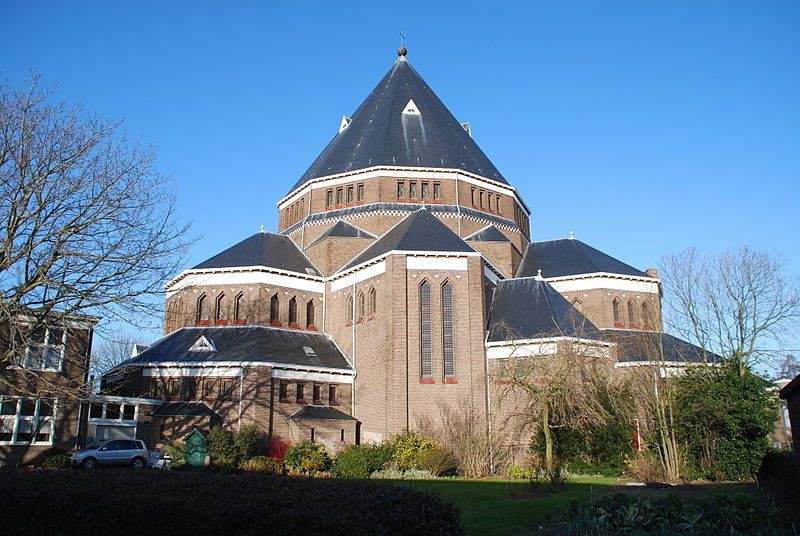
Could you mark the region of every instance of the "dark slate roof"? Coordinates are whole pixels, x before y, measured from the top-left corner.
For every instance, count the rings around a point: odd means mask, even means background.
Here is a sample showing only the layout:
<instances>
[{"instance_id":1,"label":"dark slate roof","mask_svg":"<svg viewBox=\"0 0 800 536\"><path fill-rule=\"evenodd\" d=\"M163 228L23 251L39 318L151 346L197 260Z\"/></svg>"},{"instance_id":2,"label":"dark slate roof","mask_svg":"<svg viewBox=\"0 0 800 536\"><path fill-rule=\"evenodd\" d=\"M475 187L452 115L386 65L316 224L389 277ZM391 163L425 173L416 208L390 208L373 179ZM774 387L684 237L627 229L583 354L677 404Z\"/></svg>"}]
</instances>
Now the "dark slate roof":
<instances>
[{"instance_id":1,"label":"dark slate roof","mask_svg":"<svg viewBox=\"0 0 800 536\"><path fill-rule=\"evenodd\" d=\"M540 268L543 277L548 278L602 272L625 275L648 277L645 273L606 254L576 239L566 239L529 243L515 277L529 277L537 275Z\"/></svg>"},{"instance_id":2,"label":"dark slate roof","mask_svg":"<svg viewBox=\"0 0 800 536\"><path fill-rule=\"evenodd\" d=\"M408 216L388 231L347 264L338 271L343 271L393 250L408 251L474 252L475 250L466 243L428 210L420 208L418 211Z\"/></svg>"},{"instance_id":3,"label":"dark slate roof","mask_svg":"<svg viewBox=\"0 0 800 536\"><path fill-rule=\"evenodd\" d=\"M311 179L380 165L461 169L500 182L507 182L471 137L405 58L400 58L353 114L350 125L336 135L294 186L292 191ZM401 114L412 99L421 115Z\"/></svg>"},{"instance_id":4,"label":"dark slate roof","mask_svg":"<svg viewBox=\"0 0 800 536\"><path fill-rule=\"evenodd\" d=\"M375 212L390 213L409 213L419 211L420 203L373 203L366 205L362 205L312 214L282 231L281 234L287 235L304 224L356 215L361 215ZM517 227L519 226L512 220L470 208L444 204L431 204L424 207L433 213L460 214L502 225Z\"/></svg>"},{"instance_id":5,"label":"dark slate roof","mask_svg":"<svg viewBox=\"0 0 800 536\"><path fill-rule=\"evenodd\" d=\"M355 418L337 409L330 407L309 405L304 407L289 417L295 419L329 420L356 420Z\"/></svg>"},{"instance_id":6,"label":"dark slate roof","mask_svg":"<svg viewBox=\"0 0 800 536\"><path fill-rule=\"evenodd\" d=\"M610 342L618 344L619 362L661 361L679 363L700 363L704 362L715 363L721 362L721 357L711 352L703 352L702 348L669 334L661 332L649 332L633 330L603 330L603 337Z\"/></svg>"},{"instance_id":7,"label":"dark slate roof","mask_svg":"<svg viewBox=\"0 0 800 536\"><path fill-rule=\"evenodd\" d=\"M262 326L226 326L224 327L189 327L180 329L158 340L146 350L134 358L126 362L126 366L132 366L163 362L205 362L212 365L216 362L272 362L292 366L313 368L318 367L352 370L350 365L329 336L321 333L314 333ZM216 351L195 351L189 350L202 335L216 347Z\"/></svg>"},{"instance_id":8,"label":"dark slate roof","mask_svg":"<svg viewBox=\"0 0 800 536\"><path fill-rule=\"evenodd\" d=\"M322 234L316 239L307 245L306 249L329 237L354 238L369 238L374 239L376 236L358 228L342 220L340 220L333 226Z\"/></svg>"},{"instance_id":9,"label":"dark slate roof","mask_svg":"<svg viewBox=\"0 0 800 536\"><path fill-rule=\"evenodd\" d=\"M491 225L463 239L469 241L494 242L510 242L510 240L498 229L495 226Z\"/></svg>"},{"instance_id":10,"label":"dark slate roof","mask_svg":"<svg viewBox=\"0 0 800 536\"><path fill-rule=\"evenodd\" d=\"M264 266L309 275L320 275L309 260L288 236L270 233L261 231L251 236L222 252L193 267L193 269L203 269Z\"/></svg>"},{"instance_id":11,"label":"dark slate roof","mask_svg":"<svg viewBox=\"0 0 800 536\"><path fill-rule=\"evenodd\" d=\"M488 342L510 341L563 336L598 339L600 335L596 327L588 320L546 281L534 278L499 280L490 307L488 326Z\"/></svg>"},{"instance_id":12,"label":"dark slate roof","mask_svg":"<svg viewBox=\"0 0 800 536\"><path fill-rule=\"evenodd\" d=\"M212 410L209 406L202 402L166 402L157 408L152 414L154 416L220 416Z\"/></svg>"}]
</instances>

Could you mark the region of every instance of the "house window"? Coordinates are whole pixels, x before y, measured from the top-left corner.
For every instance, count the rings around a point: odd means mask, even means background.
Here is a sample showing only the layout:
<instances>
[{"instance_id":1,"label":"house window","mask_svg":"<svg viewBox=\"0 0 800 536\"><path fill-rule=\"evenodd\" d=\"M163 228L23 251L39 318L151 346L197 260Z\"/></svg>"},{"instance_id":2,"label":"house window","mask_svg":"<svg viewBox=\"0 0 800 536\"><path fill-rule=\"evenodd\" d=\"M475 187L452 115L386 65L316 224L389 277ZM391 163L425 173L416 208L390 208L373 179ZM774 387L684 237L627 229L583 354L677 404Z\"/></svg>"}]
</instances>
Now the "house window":
<instances>
[{"instance_id":1,"label":"house window","mask_svg":"<svg viewBox=\"0 0 800 536\"><path fill-rule=\"evenodd\" d=\"M116 420L120 419L121 413L121 404L109 403L106 406L105 419L112 419Z\"/></svg>"},{"instance_id":2,"label":"house window","mask_svg":"<svg viewBox=\"0 0 800 536\"><path fill-rule=\"evenodd\" d=\"M289 403L288 392L288 381L280 381L279 386L279 402Z\"/></svg>"},{"instance_id":3,"label":"house window","mask_svg":"<svg viewBox=\"0 0 800 536\"><path fill-rule=\"evenodd\" d=\"M654 315L652 314L652 310L649 303L645 301L642 304L642 317L644 326L648 328L652 328L655 324L654 319Z\"/></svg>"},{"instance_id":4,"label":"house window","mask_svg":"<svg viewBox=\"0 0 800 536\"><path fill-rule=\"evenodd\" d=\"M354 316L353 299L352 295L348 295L347 298L347 325L350 325L352 323Z\"/></svg>"},{"instance_id":5,"label":"house window","mask_svg":"<svg viewBox=\"0 0 800 536\"><path fill-rule=\"evenodd\" d=\"M455 377L454 343L453 317L454 313L453 308L453 285L449 282L445 282L442 286L442 339L443 349L444 371L445 377Z\"/></svg>"},{"instance_id":6,"label":"house window","mask_svg":"<svg viewBox=\"0 0 800 536\"><path fill-rule=\"evenodd\" d=\"M186 380L186 398L190 400L196 399L198 396L198 377L187 377Z\"/></svg>"},{"instance_id":7,"label":"house window","mask_svg":"<svg viewBox=\"0 0 800 536\"><path fill-rule=\"evenodd\" d=\"M306 327L311 328L315 327L315 306L313 300L308 300L306 307Z\"/></svg>"},{"instance_id":8,"label":"house window","mask_svg":"<svg viewBox=\"0 0 800 536\"><path fill-rule=\"evenodd\" d=\"M329 405L334 406L339 405L338 390L338 386L334 385L329 385L328 401Z\"/></svg>"},{"instance_id":9,"label":"house window","mask_svg":"<svg viewBox=\"0 0 800 536\"><path fill-rule=\"evenodd\" d=\"M125 404L123 407L123 412L122 419L127 421L131 421L135 420L136 406L129 404Z\"/></svg>"},{"instance_id":10,"label":"house window","mask_svg":"<svg viewBox=\"0 0 800 536\"><path fill-rule=\"evenodd\" d=\"M360 202L364 201L365 193L365 188L364 184L358 184L357 187L357 201Z\"/></svg>"},{"instance_id":11,"label":"house window","mask_svg":"<svg viewBox=\"0 0 800 536\"><path fill-rule=\"evenodd\" d=\"M621 312L621 305L619 300L615 298L612 303L613 318L615 326L619 326L622 325Z\"/></svg>"},{"instance_id":12,"label":"house window","mask_svg":"<svg viewBox=\"0 0 800 536\"><path fill-rule=\"evenodd\" d=\"M0 398L0 443L9 444L52 444L53 420L56 412L54 399L22 399Z\"/></svg>"},{"instance_id":13,"label":"house window","mask_svg":"<svg viewBox=\"0 0 800 536\"><path fill-rule=\"evenodd\" d=\"M633 300L629 300L627 304L627 308L629 324L631 326L637 326L638 324L636 317L635 305Z\"/></svg>"},{"instance_id":14,"label":"house window","mask_svg":"<svg viewBox=\"0 0 800 536\"><path fill-rule=\"evenodd\" d=\"M323 405L322 398L322 385L318 384L313 384L313 405Z\"/></svg>"},{"instance_id":15,"label":"house window","mask_svg":"<svg viewBox=\"0 0 800 536\"><path fill-rule=\"evenodd\" d=\"M326 208L329 208L333 206L334 194L334 193L333 189L330 189L326 191Z\"/></svg>"},{"instance_id":16,"label":"house window","mask_svg":"<svg viewBox=\"0 0 800 536\"><path fill-rule=\"evenodd\" d=\"M233 394L235 386L233 378L221 378L219 381L219 398L225 400L229 400L233 398Z\"/></svg>"},{"instance_id":17,"label":"house window","mask_svg":"<svg viewBox=\"0 0 800 536\"><path fill-rule=\"evenodd\" d=\"M354 187L352 186L348 186L347 189L347 202L348 204L352 204L354 200Z\"/></svg>"},{"instance_id":18,"label":"house window","mask_svg":"<svg viewBox=\"0 0 800 536\"><path fill-rule=\"evenodd\" d=\"M160 399L166 398L168 396L165 383L163 379L159 378L152 379L151 388L151 395L153 398Z\"/></svg>"},{"instance_id":19,"label":"house window","mask_svg":"<svg viewBox=\"0 0 800 536\"><path fill-rule=\"evenodd\" d=\"M496 205L495 209L498 214L502 214L501 201L501 196L497 195L495 205Z\"/></svg>"},{"instance_id":20,"label":"house window","mask_svg":"<svg viewBox=\"0 0 800 536\"><path fill-rule=\"evenodd\" d=\"M489 211L492 211L493 209L493 195L490 193L487 194L488 207Z\"/></svg>"},{"instance_id":21,"label":"house window","mask_svg":"<svg viewBox=\"0 0 800 536\"><path fill-rule=\"evenodd\" d=\"M62 366L66 336L66 331L61 328L41 326L28 334L24 353L20 355L17 361L18 366L31 370L60 370Z\"/></svg>"},{"instance_id":22,"label":"house window","mask_svg":"<svg viewBox=\"0 0 800 536\"><path fill-rule=\"evenodd\" d=\"M406 197L405 186L405 182L401 181L398 181L397 186L397 195L398 199L403 199Z\"/></svg>"},{"instance_id":23,"label":"house window","mask_svg":"<svg viewBox=\"0 0 800 536\"><path fill-rule=\"evenodd\" d=\"M485 193L482 189L479 194L479 205L482 210L484 207L484 195Z\"/></svg>"},{"instance_id":24,"label":"house window","mask_svg":"<svg viewBox=\"0 0 800 536\"><path fill-rule=\"evenodd\" d=\"M422 193L422 198L425 200L431 199L430 198L429 182L423 182L421 183Z\"/></svg>"},{"instance_id":25,"label":"house window","mask_svg":"<svg viewBox=\"0 0 800 536\"><path fill-rule=\"evenodd\" d=\"M417 199L417 185L416 181L411 181L409 184L409 197L413 199Z\"/></svg>"},{"instance_id":26,"label":"house window","mask_svg":"<svg viewBox=\"0 0 800 536\"><path fill-rule=\"evenodd\" d=\"M368 298L367 313L369 318L373 318L376 313L376 291L374 287L369 289Z\"/></svg>"},{"instance_id":27,"label":"house window","mask_svg":"<svg viewBox=\"0 0 800 536\"><path fill-rule=\"evenodd\" d=\"M180 380L176 378L168 380L168 396L171 398L176 399L180 397Z\"/></svg>"},{"instance_id":28,"label":"house window","mask_svg":"<svg viewBox=\"0 0 800 536\"><path fill-rule=\"evenodd\" d=\"M279 300L277 292L276 294L272 296L270 303L270 323L273 325L280 325L280 305Z\"/></svg>"},{"instance_id":29,"label":"house window","mask_svg":"<svg viewBox=\"0 0 800 536\"><path fill-rule=\"evenodd\" d=\"M288 321L290 326L297 326L297 302L296 297L292 297L289 301L289 317Z\"/></svg>"},{"instance_id":30,"label":"house window","mask_svg":"<svg viewBox=\"0 0 800 536\"><path fill-rule=\"evenodd\" d=\"M296 398L296 403L301 404L306 404L305 393L306 383L297 383Z\"/></svg>"},{"instance_id":31,"label":"house window","mask_svg":"<svg viewBox=\"0 0 800 536\"><path fill-rule=\"evenodd\" d=\"M441 184L435 182L433 185L433 194L434 200L441 200Z\"/></svg>"},{"instance_id":32,"label":"house window","mask_svg":"<svg viewBox=\"0 0 800 536\"><path fill-rule=\"evenodd\" d=\"M476 206L476 190L475 188L471 188L471 203L473 207Z\"/></svg>"},{"instance_id":33,"label":"house window","mask_svg":"<svg viewBox=\"0 0 800 536\"><path fill-rule=\"evenodd\" d=\"M357 297L357 308L356 317L358 322L363 321L365 313L365 297L362 291L359 291Z\"/></svg>"},{"instance_id":34,"label":"house window","mask_svg":"<svg viewBox=\"0 0 800 536\"><path fill-rule=\"evenodd\" d=\"M234 322L245 322L247 315L246 306L246 302L243 293L239 293L234 299Z\"/></svg>"},{"instance_id":35,"label":"house window","mask_svg":"<svg viewBox=\"0 0 800 536\"><path fill-rule=\"evenodd\" d=\"M94 419L99 419L103 417L104 404L100 403L91 403L90 407L89 418Z\"/></svg>"},{"instance_id":36,"label":"house window","mask_svg":"<svg viewBox=\"0 0 800 536\"><path fill-rule=\"evenodd\" d=\"M338 188L336 192L336 205L341 207L344 203L344 189L342 188Z\"/></svg>"},{"instance_id":37,"label":"house window","mask_svg":"<svg viewBox=\"0 0 800 536\"><path fill-rule=\"evenodd\" d=\"M227 305L226 294L222 293L216 298L216 305L215 322L226 322L228 318Z\"/></svg>"},{"instance_id":38,"label":"house window","mask_svg":"<svg viewBox=\"0 0 800 536\"><path fill-rule=\"evenodd\" d=\"M196 323L207 322L209 319L208 300L206 295L202 294L197 300L196 313Z\"/></svg>"},{"instance_id":39,"label":"house window","mask_svg":"<svg viewBox=\"0 0 800 536\"><path fill-rule=\"evenodd\" d=\"M420 355L421 371L420 373L422 377L428 377L432 376L432 360L431 337L431 285L425 280L420 286L419 294L420 296Z\"/></svg>"},{"instance_id":40,"label":"house window","mask_svg":"<svg viewBox=\"0 0 800 536\"><path fill-rule=\"evenodd\" d=\"M212 378L204 378L202 384L202 394L203 398L213 398L215 390L217 380Z\"/></svg>"}]
</instances>

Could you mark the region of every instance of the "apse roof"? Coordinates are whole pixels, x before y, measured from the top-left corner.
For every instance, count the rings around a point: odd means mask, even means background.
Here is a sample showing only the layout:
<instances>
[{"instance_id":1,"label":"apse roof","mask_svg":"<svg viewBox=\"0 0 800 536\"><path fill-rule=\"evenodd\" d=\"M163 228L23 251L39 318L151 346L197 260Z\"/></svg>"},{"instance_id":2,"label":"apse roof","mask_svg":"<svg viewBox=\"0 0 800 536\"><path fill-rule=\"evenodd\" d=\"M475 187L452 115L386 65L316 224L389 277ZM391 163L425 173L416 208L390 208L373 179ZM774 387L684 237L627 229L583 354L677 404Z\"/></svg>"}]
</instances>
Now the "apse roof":
<instances>
[{"instance_id":1,"label":"apse roof","mask_svg":"<svg viewBox=\"0 0 800 536\"><path fill-rule=\"evenodd\" d=\"M261 326L221 326L217 327L185 327L166 335L137 356L125 362L125 366L132 366L162 363L193 363L202 362L212 365L218 362L260 362L277 363L293 366L311 368L317 367L352 370L351 366L330 337L324 334ZM209 342L210 346L195 344L202 338Z\"/></svg>"},{"instance_id":2,"label":"apse roof","mask_svg":"<svg viewBox=\"0 0 800 536\"><path fill-rule=\"evenodd\" d=\"M288 418L295 419L320 420L356 420L355 418L335 408L324 406L319 406L307 405L302 408Z\"/></svg>"},{"instance_id":3,"label":"apse roof","mask_svg":"<svg viewBox=\"0 0 800 536\"><path fill-rule=\"evenodd\" d=\"M600 335L596 327L588 320L546 281L536 278L498 280L490 308L488 326L488 342L495 342L534 339L561 336L599 339Z\"/></svg>"},{"instance_id":4,"label":"apse roof","mask_svg":"<svg viewBox=\"0 0 800 536\"><path fill-rule=\"evenodd\" d=\"M373 239L377 237L342 220L339 220L338 222L306 246L306 249L323 240L329 237L352 238L368 238Z\"/></svg>"},{"instance_id":5,"label":"apse roof","mask_svg":"<svg viewBox=\"0 0 800 536\"><path fill-rule=\"evenodd\" d=\"M264 266L309 275L319 275L317 270L289 237L261 231L251 236L218 254L195 266L191 269L204 269Z\"/></svg>"},{"instance_id":6,"label":"apse roof","mask_svg":"<svg viewBox=\"0 0 800 536\"><path fill-rule=\"evenodd\" d=\"M391 251L460 252L475 252L475 250L437 218L425 209L421 209L402 220L338 271L343 271Z\"/></svg>"},{"instance_id":7,"label":"apse roof","mask_svg":"<svg viewBox=\"0 0 800 536\"><path fill-rule=\"evenodd\" d=\"M606 340L616 343L619 348L620 362L664 361L674 363L696 363L701 362L718 363L722 361L720 356L709 351L705 351L700 347L675 336L661 332L653 332L633 330L603 330L603 336Z\"/></svg>"},{"instance_id":8,"label":"apse roof","mask_svg":"<svg viewBox=\"0 0 800 536\"><path fill-rule=\"evenodd\" d=\"M293 190L308 181L320 177L377 166L402 166L459 169L507 184L504 178L463 127L405 58L401 55L389 71L353 114L349 122L345 119L340 130L294 186Z\"/></svg>"},{"instance_id":9,"label":"apse roof","mask_svg":"<svg viewBox=\"0 0 800 536\"><path fill-rule=\"evenodd\" d=\"M470 241L493 242L510 242L510 240L498 229L494 226L490 225L469 236L465 237L464 240Z\"/></svg>"},{"instance_id":10,"label":"apse roof","mask_svg":"<svg viewBox=\"0 0 800 536\"><path fill-rule=\"evenodd\" d=\"M643 272L574 238L530 243L527 247L516 275L518 277L529 277L537 275L539 269L543 277L548 278L601 272L642 277L650 277Z\"/></svg>"}]
</instances>

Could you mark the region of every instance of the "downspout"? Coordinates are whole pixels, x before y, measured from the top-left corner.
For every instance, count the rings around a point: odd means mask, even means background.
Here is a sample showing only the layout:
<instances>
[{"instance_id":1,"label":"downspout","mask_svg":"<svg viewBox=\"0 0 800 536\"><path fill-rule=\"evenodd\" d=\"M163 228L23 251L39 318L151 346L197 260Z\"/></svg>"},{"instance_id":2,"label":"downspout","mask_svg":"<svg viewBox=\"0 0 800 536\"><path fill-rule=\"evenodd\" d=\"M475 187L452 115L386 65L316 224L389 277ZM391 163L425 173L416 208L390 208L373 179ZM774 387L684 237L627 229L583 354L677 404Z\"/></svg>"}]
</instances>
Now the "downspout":
<instances>
[{"instance_id":1,"label":"downspout","mask_svg":"<svg viewBox=\"0 0 800 536\"><path fill-rule=\"evenodd\" d=\"M352 416L356 418L356 380L357 376L356 355L356 323L355 319L356 313L356 271L352 275L353 279L352 288L352 304L353 304L351 312L352 340L352 348L351 352L352 360L352 365L356 375L353 380L351 396L351 404Z\"/></svg>"}]
</instances>

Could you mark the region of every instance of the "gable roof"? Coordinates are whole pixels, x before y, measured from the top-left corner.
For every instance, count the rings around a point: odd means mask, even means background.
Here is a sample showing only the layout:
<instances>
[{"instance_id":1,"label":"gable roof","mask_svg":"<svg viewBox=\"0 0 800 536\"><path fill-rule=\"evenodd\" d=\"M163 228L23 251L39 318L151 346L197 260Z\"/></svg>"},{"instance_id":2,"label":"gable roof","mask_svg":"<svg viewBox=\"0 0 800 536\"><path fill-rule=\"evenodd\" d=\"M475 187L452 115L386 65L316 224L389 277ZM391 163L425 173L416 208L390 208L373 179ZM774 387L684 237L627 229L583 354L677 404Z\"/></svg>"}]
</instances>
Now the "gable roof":
<instances>
[{"instance_id":1,"label":"gable roof","mask_svg":"<svg viewBox=\"0 0 800 536\"><path fill-rule=\"evenodd\" d=\"M488 326L488 342L496 342L555 337L560 336L599 339L600 335L596 327L576 309L546 281L534 278L498 280L490 308Z\"/></svg>"},{"instance_id":2,"label":"gable roof","mask_svg":"<svg viewBox=\"0 0 800 536\"><path fill-rule=\"evenodd\" d=\"M288 236L261 231L193 267L192 269L203 269L262 266L309 275L320 275L316 268Z\"/></svg>"},{"instance_id":3,"label":"gable roof","mask_svg":"<svg viewBox=\"0 0 800 536\"><path fill-rule=\"evenodd\" d=\"M494 242L511 242L499 229L492 225L490 225L463 239L469 241Z\"/></svg>"},{"instance_id":4,"label":"gable roof","mask_svg":"<svg viewBox=\"0 0 800 536\"><path fill-rule=\"evenodd\" d=\"M475 250L437 218L429 211L423 208L408 216L388 231L342 268L338 272L343 271L391 251L404 251L475 252Z\"/></svg>"},{"instance_id":5,"label":"gable roof","mask_svg":"<svg viewBox=\"0 0 800 536\"><path fill-rule=\"evenodd\" d=\"M327 146L293 187L292 190L315 178L376 166L403 166L460 169L503 183L508 183L463 127L405 58L401 56L354 113L350 122L334 136ZM411 100L417 113L408 113L407 107Z\"/></svg>"},{"instance_id":6,"label":"gable roof","mask_svg":"<svg viewBox=\"0 0 800 536\"><path fill-rule=\"evenodd\" d=\"M342 220L340 220L329 229L323 233L317 238L307 245L305 249L307 249L316 244L329 237L354 238L368 238L373 239L377 237Z\"/></svg>"},{"instance_id":7,"label":"gable roof","mask_svg":"<svg viewBox=\"0 0 800 536\"><path fill-rule=\"evenodd\" d=\"M541 268L543 278L548 278L601 272L642 277L650 277L643 272L574 238L530 243L526 249L515 277L528 277L535 276Z\"/></svg>"},{"instance_id":8,"label":"gable roof","mask_svg":"<svg viewBox=\"0 0 800 536\"><path fill-rule=\"evenodd\" d=\"M329 420L356 420L355 418L333 407L306 405L288 418L293 419Z\"/></svg>"},{"instance_id":9,"label":"gable roof","mask_svg":"<svg viewBox=\"0 0 800 536\"><path fill-rule=\"evenodd\" d=\"M324 334L298 331L262 326L227 326L223 327L190 327L182 328L160 339L136 357L125 362L124 366L141 366L160 363L205 363L212 365L217 362L258 362L277 363L298 367L315 368L319 367L337 369L350 372L352 368L330 337ZM190 349L202 336L213 343L214 351L198 351Z\"/></svg>"},{"instance_id":10,"label":"gable roof","mask_svg":"<svg viewBox=\"0 0 800 536\"><path fill-rule=\"evenodd\" d=\"M675 363L719 363L723 360L719 355L701 348L678 337L662 332L650 332L646 331L614 329L612 330L603 330L603 338L618 345L619 353L619 362L628 362L661 361Z\"/></svg>"}]
</instances>

